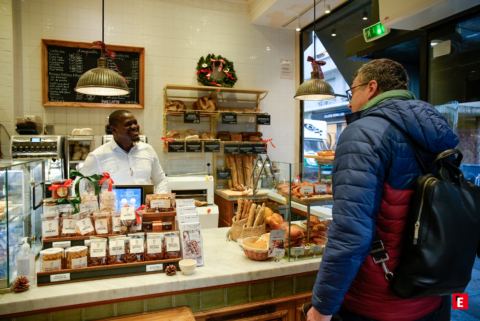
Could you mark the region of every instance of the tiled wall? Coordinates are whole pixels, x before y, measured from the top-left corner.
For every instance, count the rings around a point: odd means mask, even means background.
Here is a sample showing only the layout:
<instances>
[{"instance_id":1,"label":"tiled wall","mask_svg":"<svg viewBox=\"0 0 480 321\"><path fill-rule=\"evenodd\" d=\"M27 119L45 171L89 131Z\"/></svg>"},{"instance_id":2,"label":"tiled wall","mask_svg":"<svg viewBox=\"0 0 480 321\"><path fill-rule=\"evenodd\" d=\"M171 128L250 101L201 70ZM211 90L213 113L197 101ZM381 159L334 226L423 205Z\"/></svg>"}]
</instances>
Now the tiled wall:
<instances>
[{"instance_id":1,"label":"tiled wall","mask_svg":"<svg viewBox=\"0 0 480 321\"><path fill-rule=\"evenodd\" d=\"M10 133L13 133L14 95L13 85L14 81L13 74L13 33L12 29L13 25L12 20L12 0L0 0L0 122L5 128L0 127L1 150L5 157L9 156L8 148L9 140L7 135L5 129Z\"/></svg>"},{"instance_id":2,"label":"tiled wall","mask_svg":"<svg viewBox=\"0 0 480 321\"><path fill-rule=\"evenodd\" d=\"M198 58L209 53L221 54L234 62L239 80L235 86L239 88L266 89L270 91L261 108L272 114L272 126L263 126L264 137L272 137L277 148L268 151L273 160L292 162L295 158L295 130L298 125L295 120L297 111L293 97L295 92L294 80L280 79L280 59L295 60L295 31L286 29L251 25L248 14L240 12L217 11L206 7L202 9L188 6L171 1L153 0L105 0L105 40L107 44L142 46L146 48L145 81L145 110L133 111L143 128L143 133L149 137L149 142L164 161L167 173L187 171L204 170L208 157L201 155L163 155L161 145L163 102L163 87L167 84L197 85L195 70ZM88 42L101 39L101 0L23 0L13 2L14 55L14 92L15 116L30 114L42 116L45 123L53 123L57 134L68 134L75 128L91 127L96 135L104 134L104 118L113 111L108 109L42 107L41 102L40 42L41 38ZM8 34L8 25L2 18L2 34ZM7 121L10 125L13 117L9 115ZM11 0L1 0L7 6Z\"/></svg>"}]
</instances>

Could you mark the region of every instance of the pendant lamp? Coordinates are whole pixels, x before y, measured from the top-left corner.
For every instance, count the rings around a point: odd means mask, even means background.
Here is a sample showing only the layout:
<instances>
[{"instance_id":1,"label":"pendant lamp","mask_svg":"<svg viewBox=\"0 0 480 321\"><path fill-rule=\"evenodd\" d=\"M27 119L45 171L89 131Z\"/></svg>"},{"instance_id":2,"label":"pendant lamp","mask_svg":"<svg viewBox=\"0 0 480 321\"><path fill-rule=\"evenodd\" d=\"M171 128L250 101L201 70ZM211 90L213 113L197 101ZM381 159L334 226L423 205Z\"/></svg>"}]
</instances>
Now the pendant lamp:
<instances>
[{"instance_id":1,"label":"pendant lamp","mask_svg":"<svg viewBox=\"0 0 480 321\"><path fill-rule=\"evenodd\" d=\"M102 39L101 56L97 61L98 67L85 72L79 79L77 85L74 90L82 94L104 96L115 96L126 95L130 93L125 79L117 72L107 67L107 58L105 58L104 33L104 0L102 0Z\"/></svg>"},{"instance_id":2,"label":"pendant lamp","mask_svg":"<svg viewBox=\"0 0 480 321\"><path fill-rule=\"evenodd\" d=\"M302 83L297 90L296 95L293 97L298 100L307 100L312 101L329 100L333 99L337 96L334 91L330 84L323 79L323 73L320 66L327 64L323 61L315 61L316 53L316 41L314 36L314 57L308 57L308 61L312 62L313 71L311 74L311 79L307 81ZM315 36L315 25L316 15L315 0L314 1L314 34Z\"/></svg>"}]
</instances>

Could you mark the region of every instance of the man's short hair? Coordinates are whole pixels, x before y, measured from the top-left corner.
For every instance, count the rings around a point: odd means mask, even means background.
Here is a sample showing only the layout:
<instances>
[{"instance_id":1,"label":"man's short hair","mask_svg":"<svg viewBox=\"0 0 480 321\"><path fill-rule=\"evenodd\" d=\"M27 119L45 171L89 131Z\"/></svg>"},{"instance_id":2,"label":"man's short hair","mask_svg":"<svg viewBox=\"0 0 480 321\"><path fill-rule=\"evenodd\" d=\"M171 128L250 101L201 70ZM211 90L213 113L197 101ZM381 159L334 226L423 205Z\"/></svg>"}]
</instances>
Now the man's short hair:
<instances>
[{"instance_id":1,"label":"man's short hair","mask_svg":"<svg viewBox=\"0 0 480 321\"><path fill-rule=\"evenodd\" d=\"M109 125L112 126L116 127L118 123L119 117L126 114L131 114L131 112L126 110L117 110L110 114L109 119Z\"/></svg>"},{"instance_id":2,"label":"man's short hair","mask_svg":"<svg viewBox=\"0 0 480 321\"><path fill-rule=\"evenodd\" d=\"M389 59L376 59L365 64L356 71L354 78L359 77L360 84L367 83L372 80L376 80L378 84L378 89L380 93L392 90L401 89L408 90L409 78L406 71L401 64Z\"/></svg>"}]
</instances>

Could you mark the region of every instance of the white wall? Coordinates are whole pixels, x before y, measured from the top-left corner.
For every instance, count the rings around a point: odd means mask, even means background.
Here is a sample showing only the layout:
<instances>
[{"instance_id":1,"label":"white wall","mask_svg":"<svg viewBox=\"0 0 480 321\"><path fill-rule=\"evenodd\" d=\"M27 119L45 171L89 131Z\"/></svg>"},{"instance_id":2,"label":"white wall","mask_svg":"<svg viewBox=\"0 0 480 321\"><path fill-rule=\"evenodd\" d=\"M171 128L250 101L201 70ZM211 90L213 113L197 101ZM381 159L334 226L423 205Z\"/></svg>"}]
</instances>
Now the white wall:
<instances>
[{"instance_id":1,"label":"white wall","mask_svg":"<svg viewBox=\"0 0 480 321\"><path fill-rule=\"evenodd\" d=\"M149 141L165 164L167 173L203 170L208 157L200 155L175 155L163 153L161 144L163 105L163 87L167 84L197 85L195 70L197 61L201 56L213 53L224 56L235 63L238 79L235 88L269 89L269 94L262 104L262 108L272 114L272 126L263 126L264 137L273 138L277 149L269 148L269 153L273 160L292 162L296 159L295 142L295 129L298 125L294 120L297 113L294 100L295 88L294 80L280 79L280 59L295 60L295 31L286 29L251 25L245 12L219 11L209 8L207 0L203 9L168 1L156 0L105 0L105 43L109 44L142 46L146 49L145 78L145 110L133 111L143 128L143 133L149 137ZM42 116L45 123L54 124L57 134L69 134L73 128L91 127L96 135L104 135L104 119L114 110L108 109L42 107L41 102L40 42L41 38L88 42L101 40L101 0L23 0L13 1L14 61L14 92L15 116L30 114ZM2 16L0 36L8 35L9 25ZM10 0L0 0L1 4L8 7ZM8 115L7 121L10 126L13 116ZM6 86L9 82L1 81L0 86ZM0 117L0 123L4 123L3 117ZM218 9L234 8L226 6ZM1 103L0 108L8 105ZM3 54L0 59L6 59ZM11 126L9 132L13 133Z\"/></svg>"}]
</instances>

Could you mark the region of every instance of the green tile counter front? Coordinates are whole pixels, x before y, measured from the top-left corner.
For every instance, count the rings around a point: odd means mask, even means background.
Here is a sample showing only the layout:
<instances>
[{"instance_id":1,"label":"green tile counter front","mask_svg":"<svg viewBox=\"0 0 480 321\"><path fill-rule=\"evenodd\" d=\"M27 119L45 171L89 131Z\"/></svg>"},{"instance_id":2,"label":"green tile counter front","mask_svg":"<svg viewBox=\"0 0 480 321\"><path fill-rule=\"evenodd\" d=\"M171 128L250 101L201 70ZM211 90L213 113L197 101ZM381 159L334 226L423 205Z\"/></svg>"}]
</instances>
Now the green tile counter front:
<instances>
[{"instance_id":1,"label":"green tile counter front","mask_svg":"<svg viewBox=\"0 0 480 321\"><path fill-rule=\"evenodd\" d=\"M185 276L179 272L174 276L168 276L163 273L125 277L39 287L33 286L24 293L17 293L0 294L0 319L31 320L92 320L157 310L179 306L188 305L193 312L202 311L291 296L312 291L321 258L291 262L283 260L276 262L272 260L260 262L249 260L235 242L227 242L225 236L229 228L202 230L204 243L205 266L197 267L193 275Z\"/></svg>"}]
</instances>

